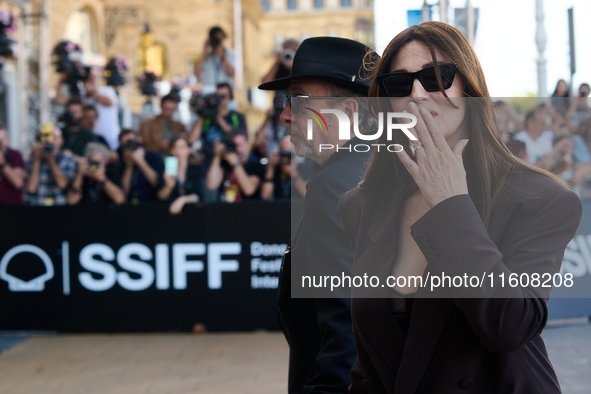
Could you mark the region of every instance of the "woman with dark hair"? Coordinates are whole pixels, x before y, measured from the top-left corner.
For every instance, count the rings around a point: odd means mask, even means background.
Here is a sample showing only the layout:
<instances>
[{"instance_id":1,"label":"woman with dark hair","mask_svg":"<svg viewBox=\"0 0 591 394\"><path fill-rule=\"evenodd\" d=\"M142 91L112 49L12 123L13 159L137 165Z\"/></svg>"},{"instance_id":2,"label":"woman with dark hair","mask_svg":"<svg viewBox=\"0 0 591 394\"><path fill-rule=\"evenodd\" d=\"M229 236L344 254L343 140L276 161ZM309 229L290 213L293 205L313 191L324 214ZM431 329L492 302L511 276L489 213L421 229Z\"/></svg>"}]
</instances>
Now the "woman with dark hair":
<instances>
[{"instance_id":1,"label":"woman with dark hair","mask_svg":"<svg viewBox=\"0 0 591 394\"><path fill-rule=\"evenodd\" d=\"M564 79L560 79L557 83L554 91L551 97L551 104L560 115L564 117L570 105L569 97L570 97L569 87Z\"/></svg>"},{"instance_id":2,"label":"woman with dark hair","mask_svg":"<svg viewBox=\"0 0 591 394\"><path fill-rule=\"evenodd\" d=\"M363 181L341 198L339 206L341 221L354 247L354 275L374 274L391 288L377 298L365 289L352 289L352 317L358 357L351 374L350 393L450 393L457 392L488 393L560 393L560 387L540 334L547 320L550 289L535 287L501 287L498 278L516 273L529 275L559 272L565 248L577 229L582 213L581 201L554 175L524 163L512 154L501 139L482 69L474 51L462 33L450 25L438 22L425 22L404 30L391 41L380 60L372 65L373 77L369 97L391 97L374 105L374 111L407 111L417 118L412 145L402 131L391 136L399 146L396 152L381 151L375 155ZM386 281L386 277L427 279L444 276L480 278L486 278L474 289L449 284L443 291L435 293L426 285ZM391 144L384 133L377 143Z\"/></svg>"},{"instance_id":3,"label":"woman with dark hair","mask_svg":"<svg viewBox=\"0 0 591 394\"><path fill-rule=\"evenodd\" d=\"M187 136L183 134L172 137L169 143L169 152L171 156L176 158L178 162L176 177L164 172L164 186L159 190L157 195L160 200L170 202L170 206L169 210L172 215L180 214L184 206L188 203L197 203L200 199L202 179L202 171L201 166L190 163L191 150L189 145Z\"/></svg>"}]
</instances>

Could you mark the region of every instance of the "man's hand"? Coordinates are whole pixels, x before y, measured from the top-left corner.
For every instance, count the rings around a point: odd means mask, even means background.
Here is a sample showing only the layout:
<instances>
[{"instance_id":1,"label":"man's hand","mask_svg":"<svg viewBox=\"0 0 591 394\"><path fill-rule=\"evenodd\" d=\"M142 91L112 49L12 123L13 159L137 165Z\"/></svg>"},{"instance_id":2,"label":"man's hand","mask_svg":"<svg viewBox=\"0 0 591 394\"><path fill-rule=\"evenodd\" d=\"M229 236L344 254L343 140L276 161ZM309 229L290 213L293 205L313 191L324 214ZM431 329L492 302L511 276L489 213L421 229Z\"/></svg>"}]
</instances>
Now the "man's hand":
<instances>
[{"instance_id":1,"label":"man's hand","mask_svg":"<svg viewBox=\"0 0 591 394\"><path fill-rule=\"evenodd\" d=\"M138 147L132 154L132 159L135 164L138 164L145 160L145 149L142 147Z\"/></svg>"},{"instance_id":2,"label":"man's hand","mask_svg":"<svg viewBox=\"0 0 591 394\"><path fill-rule=\"evenodd\" d=\"M32 149L32 154L34 158L35 161L41 161L43 158L43 144L41 143L37 143Z\"/></svg>"},{"instance_id":3,"label":"man's hand","mask_svg":"<svg viewBox=\"0 0 591 394\"><path fill-rule=\"evenodd\" d=\"M173 177L166 173L164 173L163 176L164 182L166 187L171 189L174 188L177 182L177 179Z\"/></svg>"},{"instance_id":4,"label":"man's hand","mask_svg":"<svg viewBox=\"0 0 591 394\"><path fill-rule=\"evenodd\" d=\"M216 54L218 56L223 59L225 55L224 51L224 47L220 44L215 48L212 49L212 53Z\"/></svg>"},{"instance_id":5,"label":"man's hand","mask_svg":"<svg viewBox=\"0 0 591 394\"><path fill-rule=\"evenodd\" d=\"M93 171L87 170L86 172L86 176L91 179L99 183L102 183L106 181L106 173L105 166L104 164L100 164L97 170Z\"/></svg>"},{"instance_id":6,"label":"man's hand","mask_svg":"<svg viewBox=\"0 0 591 394\"><path fill-rule=\"evenodd\" d=\"M214 155L217 156L222 156L226 151L226 146L219 140L215 140L213 143L213 147Z\"/></svg>"},{"instance_id":7,"label":"man's hand","mask_svg":"<svg viewBox=\"0 0 591 394\"><path fill-rule=\"evenodd\" d=\"M230 165L234 167L239 164L239 156L234 152L225 152L222 157L223 157L223 159L227 161Z\"/></svg>"},{"instance_id":8,"label":"man's hand","mask_svg":"<svg viewBox=\"0 0 591 394\"><path fill-rule=\"evenodd\" d=\"M77 170L79 174L84 174L86 177L86 175L88 171L88 162L87 158L75 156L74 159L76 161L77 165Z\"/></svg>"},{"instance_id":9,"label":"man's hand","mask_svg":"<svg viewBox=\"0 0 591 394\"><path fill-rule=\"evenodd\" d=\"M86 91L86 95L89 97L91 97L95 95L96 93L96 84L93 78L89 78L84 81L84 87Z\"/></svg>"},{"instance_id":10,"label":"man's hand","mask_svg":"<svg viewBox=\"0 0 591 394\"><path fill-rule=\"evenodd\" d=\"M135 163L133 157L133 152L128 149L125 149L123 152L123 161L126 167L134 167L135 165Z\"/></svg>"},{"instance_id":11,"label":"man's hand","mask_svg":"<svg viewBox=\"0 0 591 394\"><path fill-rule=\"evenodd\" d=\"M279 163L280 162L279 153L278 151L273 151L269 157L269 167L275 168Z\"/></svg>"}]
</instances>

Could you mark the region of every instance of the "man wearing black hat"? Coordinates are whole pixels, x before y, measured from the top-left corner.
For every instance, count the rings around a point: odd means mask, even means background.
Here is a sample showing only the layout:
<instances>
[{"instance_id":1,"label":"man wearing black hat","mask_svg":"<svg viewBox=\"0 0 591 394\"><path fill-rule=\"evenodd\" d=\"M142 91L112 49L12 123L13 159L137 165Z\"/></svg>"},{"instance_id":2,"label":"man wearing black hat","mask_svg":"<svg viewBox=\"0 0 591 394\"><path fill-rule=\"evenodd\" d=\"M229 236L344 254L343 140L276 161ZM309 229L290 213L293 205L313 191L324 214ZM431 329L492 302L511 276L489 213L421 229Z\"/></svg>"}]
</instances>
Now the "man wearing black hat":
<instances>
[{"instance_id":1,"label":"man wearing black hat","mask_svg":"<svg viewBox=\"0 0 591 394\"><path fill-rule=\"evenodd\" d=\"M370 152L358 153L350 148L361 140L355 138L351 125L349 139L339 139L338 117L329 113L322 114L322 122L309 122L313 113L320 114L323 109L336 109L347 115L352 125L354 114L359 113L360 129L375 130L374 123L368 113L366 103L357 97L367 97L369 86L362 69L363 58L371 49L360 43L346 39L331 37L318 37L305 40L296 53L290 76L263 84L259 88L265 90L289 90L281 117L289 126L292 145L297 155L312 158L320 167L308 183L303 215L292 235L290 243L285 253L280 278L278 305L280 322L290 348L288 393L347 393L350 382L349 374L356 357L350 313L349 289L342 293L316 288L312 290L302 286L302 276L351 275L353 255L349 242L341 226L337 211L338 200L342 194L356 186L362 178Z\"/></svg>"}]
</instances>

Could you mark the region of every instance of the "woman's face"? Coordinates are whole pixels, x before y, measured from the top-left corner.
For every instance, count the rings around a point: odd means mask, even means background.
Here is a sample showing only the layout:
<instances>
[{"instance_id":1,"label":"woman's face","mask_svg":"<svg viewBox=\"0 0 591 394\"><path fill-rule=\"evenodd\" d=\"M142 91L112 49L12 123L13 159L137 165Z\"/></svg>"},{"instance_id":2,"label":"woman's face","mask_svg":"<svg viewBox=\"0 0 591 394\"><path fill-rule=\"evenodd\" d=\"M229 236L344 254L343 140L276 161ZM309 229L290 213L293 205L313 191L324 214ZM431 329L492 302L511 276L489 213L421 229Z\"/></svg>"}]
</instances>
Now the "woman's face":
<instances>
[{"instance_id":1,"label":"woman's face","mask_svg":"<svg viewBox=\"0 0 591 394\"><path fill-rule=\"evenodd\" d=\"M557 85L556 89L556 93L561 96L565 94L567 90L567 87L565 81L561 80L560 80Z\"/></svg>"},{"instance_id":2,"label":"woman's face","mask_svg":"<svg viewBox=\"0 0 591 394\"><path fill-rule=\"evenodd\" d=\"M456 106L451 105L441 91L427 92L418 79L413 82L411 94L406 97L391 99L392 107L397 113L408 109L408 105L413 102L426 108L431 114L449 145L453 148L458 141L468 137L465 123L466 103L463 92L464 83L460 75L456 72L452 86L446 90L446 94ZM419 41L415 40L402 47L392 62L389 73L404 72L412 73L433 66L433 60L430 52L426 45ZM436 58L438 63L452 63L451 59L435 49Z\"/></svg>"},{"instance_id":3,"label":"woman's face","mask_svg":"<svg viewBox=\"0 0 591 394\"><path fill-rule=\"evenodd\" d=\"M175 142L175 143L171 150L171 154L176 157L179 158L188 158L191 152L187 142L185 139L180 139Z\"/></svg>"}]
</instances>

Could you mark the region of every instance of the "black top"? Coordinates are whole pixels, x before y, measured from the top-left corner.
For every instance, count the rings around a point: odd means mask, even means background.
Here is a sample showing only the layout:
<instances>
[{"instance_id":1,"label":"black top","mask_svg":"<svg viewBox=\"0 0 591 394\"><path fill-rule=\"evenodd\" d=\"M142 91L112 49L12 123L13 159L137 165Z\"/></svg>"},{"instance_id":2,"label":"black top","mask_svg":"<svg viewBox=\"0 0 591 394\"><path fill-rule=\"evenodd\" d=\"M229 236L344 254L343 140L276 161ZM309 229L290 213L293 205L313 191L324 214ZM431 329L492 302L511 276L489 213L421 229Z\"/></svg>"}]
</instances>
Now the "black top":
<instances>
[{"instance_id":1,"label":"black top","mask_svg":"<svg viewBox=\"0 0 591 394\"><path fill-rule=\"evenodd\" d=\"M84 177L82 185L82 198L80 203L113 203L112 199L107 194L104 189L104 183L97 182L87 177ZM115 166L107 166L106 171L106 178L119 187L121 187L120 177L117 176L117 170Z\"/></svg>"},{"instance_id":2,"label":"black top","mask_svg":"<svg viewBox=\"0 0 591 394\"><path fill-rule=\"evenodd\" d=\"M200 198L202 194L201 188L203 177L202 169L200 165L189 164L186 170L185 175L185 180L182 184L178 179L169 197L169 202L176 200L179 196L186 195L197 194Z\"/></svg>"},{"instance_id":3,"label":"black top","mask_svg":"<svg viewBox=\"0 0 591 394\"><path fill-rule=\"evenodd\" d=\"M77 132L74 132L69 129L62 129L64 143L63 148L72 151L72 153L78 156L84 156L84 150L87 143L92 142L97 142L96 137L93 132L81 126Z\"/></svg>"}]
</instances>

